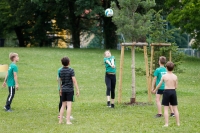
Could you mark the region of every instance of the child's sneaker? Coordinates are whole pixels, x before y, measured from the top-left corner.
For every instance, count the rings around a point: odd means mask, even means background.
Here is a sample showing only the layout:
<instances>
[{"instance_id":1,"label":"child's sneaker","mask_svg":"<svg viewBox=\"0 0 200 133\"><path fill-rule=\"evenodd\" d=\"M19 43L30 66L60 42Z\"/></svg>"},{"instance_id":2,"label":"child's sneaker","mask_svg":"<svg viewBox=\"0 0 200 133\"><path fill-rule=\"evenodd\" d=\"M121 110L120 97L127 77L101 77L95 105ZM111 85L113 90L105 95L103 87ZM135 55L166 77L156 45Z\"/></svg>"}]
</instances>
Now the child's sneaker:
<instances>
[{"instance_id":1,"label":"child's sneaker","mask_svg":"<svg viewBox=\"0 0 200 133\"><path fill-rule=\"evenodd\" d=\"M111 107L110 101L107 102L107 107Z\"/></svg>"},{"instance_id":2,"label":"child's sneaker","mask_svg":"<svg viewBox=\"0 0 200 133\"><path fill-rule=\"evenodd\" d=\"M114 108L114 104L111 104L111 108Z\"/></svg>"},{"instance_id":3,"label":"child's sneaker","mask_svg":"<svg viewBox=\"0 0 200 133\"><path fill-rule=\"evenodd\" d=\"M171 113L170 115L171 117L175 117L174 113Z\"/></svg>"},{"instance_id":4,"label":"child's sneaker","mask_svg":"<svg viewBox=\"0 0 200 133\"><path fill-rule=\"evenodd\" d=\"M73 116L70 116L70 120L73 120L74 119Z\"/></svg>"},{"instance_id":5,"label":"child's sneaker","mask_svg":"<svg viewBox=\"0 0 200 133\"><path fill-rule=\"evenodd\" d=\"M156 114L155 117L156 118L162 117L162 114Z\"/></svg>"},{"instance_id":6,"label":"child's sneaker","mask_svg":"<svg viewBox=\"0 0 200 133\"><path fill-rule=\"evenodd\" d=\"M73 116L70 116L70 120L73 120L74 119ZM60 115L58 115L58 119L60 119ZM63 118L65 118L64 115Z\"/></svg>"},{"instance_id":7,"label":"child's sneaker","mask_svg":"<svg viewBox=\"0 0 200 133\"><path fill-rule=\"evenodd\" d=\"M13 110L10 109L6 110L6 112L13 112L11 111Z\"/></svg>"}]
</instances>

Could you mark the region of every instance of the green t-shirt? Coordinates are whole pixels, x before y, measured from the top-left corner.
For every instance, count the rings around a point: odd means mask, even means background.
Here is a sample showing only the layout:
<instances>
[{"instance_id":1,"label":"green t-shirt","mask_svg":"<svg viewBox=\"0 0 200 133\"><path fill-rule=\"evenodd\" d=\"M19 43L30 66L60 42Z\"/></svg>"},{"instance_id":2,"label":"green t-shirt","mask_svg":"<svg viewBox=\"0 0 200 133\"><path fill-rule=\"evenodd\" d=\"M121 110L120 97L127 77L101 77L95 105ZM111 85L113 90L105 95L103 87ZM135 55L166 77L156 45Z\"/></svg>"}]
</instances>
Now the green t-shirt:
<instances>
[{"instance_id":1,"label":"green t-shirt","mask_svg":"<svg viewBox=\"0 0 200 133\"><path fill-rule=\"evenodd\" d=\"M62 67L58 69L57 75L58 81L58 90L60 90L60 82L59 77L60 73L59 75L61 69L62 69Z\"/></svg>"},{"instance_id":2,"label":"green t-shirt","mask_svg":"<svg viewBox=\"0 0 200 133\"><path fill-rule=\"evenodd\" d=\"M7 83L8 87L15 86L14 73L15 71L17 73L18 72L18 68L16 64L15 63L11 63L9 67L8 72Z\"/></svg>"},{"instance_id":3,"label":"green t-shirt","mask_svg":"<svg viewBox=\"0 0 200 133\"><path fill-rule=\"evenodd\" d=\"M116 67L115 58L116 57L112 56L108 58L105 57L104 60L104 62L106 70L106 72L111 73L116 73ZM111 60L114 59L114 62L115 68L112 68L107 62L106 64L107 59L111 64Z\"/></svg>"},{"instance_id":4,"label":"green t-shirt","mask_svg":"<svg viewBox=\"0 0 200 133\"><path fill-rule=\"evenodd\" d=\"M156 87L158 85L163 75L167 73L167 71L165 67L160 67L156 69L154 73L154 76L157 77L156 83ZM165 88L165 83L163 82L159 89L162 90L166 89Z\"/></svg>"}]
</instances>

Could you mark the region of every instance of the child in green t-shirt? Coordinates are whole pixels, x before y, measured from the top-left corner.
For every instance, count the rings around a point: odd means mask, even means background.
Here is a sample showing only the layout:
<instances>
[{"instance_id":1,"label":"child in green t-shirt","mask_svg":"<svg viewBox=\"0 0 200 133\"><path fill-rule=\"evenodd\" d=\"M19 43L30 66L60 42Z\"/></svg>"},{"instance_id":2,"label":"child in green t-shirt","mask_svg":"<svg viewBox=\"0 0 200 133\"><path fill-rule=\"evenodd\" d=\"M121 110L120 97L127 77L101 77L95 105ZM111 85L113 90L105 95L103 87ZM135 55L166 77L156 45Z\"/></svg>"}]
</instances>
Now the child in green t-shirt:
<instances>
[{"instance_id":1,"label":"child in green t-shirt","mask_svg":"<svg viewBox=\"0 0 200 133\"><path fill-rule=\"evenodd\" d=\"M165 62L166 64L166 57L162 56L160 56L159 59L159 63L160 67L155 70L154 74L154 78L152 84L152 92L154 89L156 83L156 87L158 85L163 75L167 73L167 71L165 67L164 66ZM156 101L158 112L155 117L162 117L162 108L160 100L162 95L163 95L163 92L165 88L165 86L164 81L159 88L156 93ZM174 113L172 107L173 106L170 106L171 114L172 117L174 117Z\"/></svg>"},{"instance_id":2,"label":"child in green t-shirt","mask_svg":"<svg viewBox=\"0 0 200 133\"><path fill-rule=\"evenodd\" d=\"M113 108L114 108L115 91L116 81L116 67L115 60L114 56L111 56L111 53L108 49L106 52L105 50L104 57L105 55L104 59L105 69L106 67L105 81L107 88L106 94L107 98L107 106ZM110 102L110 94L111 96L111 105Z\"/></svg>"},{"instance_id":3,"label":"child in green t-shirt","mask_svg":"<svg viewBox=\"0 0 200 133\"><path fill-rule=\"evenodd\" d=\"M10 52L9 57L12 62L9 67L8 72L6 76L2 86L5 87L6 87L6 83L7 84L9 92L7 99L6 104L4 107L4 108L7 112L11 112L12 111L11 108L11 104L15 94L15 88L17 91L19 87L18 84L18 75L17 77L18 68L16 64L19 60L18 54L16 53L11 53Z\"/></svg>"}]
</instances>

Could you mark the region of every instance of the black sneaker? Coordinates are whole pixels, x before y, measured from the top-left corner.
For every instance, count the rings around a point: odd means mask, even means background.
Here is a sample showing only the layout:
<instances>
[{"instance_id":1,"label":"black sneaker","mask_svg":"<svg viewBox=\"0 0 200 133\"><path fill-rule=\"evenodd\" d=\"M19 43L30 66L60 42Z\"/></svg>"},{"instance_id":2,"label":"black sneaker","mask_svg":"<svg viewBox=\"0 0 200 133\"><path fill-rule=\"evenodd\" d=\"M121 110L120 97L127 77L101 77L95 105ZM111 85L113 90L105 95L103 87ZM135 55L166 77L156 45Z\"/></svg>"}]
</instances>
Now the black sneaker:
<instances>
[{"instance_id":1,"label":"black sneaker","mask_svg":"<svg viewBox=\"0 0 200 133\"><path fill-rule=\"evenodd\" d=\"M114 108L114 104L111 104L111 108Z\"/></svg>"},{"instance_id":2,"label":"black sneaker","mask_svg":"<svg viewBox=\"0 0 200 133\"><path fill-rule=\"evenodd\" d=\"M174 113L171 113L170 115L171 117L175 117Z\"/></svg>"},{"instance_id":3,"label":"black sneaker","mask_svg":"<svg viewBox=\"0 0 200 133\"><path fill-rule=\"evenodd\" d=\"M10 109L6 110L6 112L13 112L11 111L13 110Z\"/></svg>"},{"instance_id":4,"label":"black sneaker","mask_svg":"<svg viewBox=\"0 0 200 133\"><path fill-rule=\"evenodd\" d=\"M156 114L155 117L156 118L162 117L162 114Z\"/></svg>"},{"instance_id":5,"label":"black sneaker","mask_svg":"<svg viewBox=\"0 0 200 133\"><path fill-rule=\"evenodd\" d=\"M109 100L107 103L107 107L111 107L110 102Z\"/></svg>"}]
</instances>

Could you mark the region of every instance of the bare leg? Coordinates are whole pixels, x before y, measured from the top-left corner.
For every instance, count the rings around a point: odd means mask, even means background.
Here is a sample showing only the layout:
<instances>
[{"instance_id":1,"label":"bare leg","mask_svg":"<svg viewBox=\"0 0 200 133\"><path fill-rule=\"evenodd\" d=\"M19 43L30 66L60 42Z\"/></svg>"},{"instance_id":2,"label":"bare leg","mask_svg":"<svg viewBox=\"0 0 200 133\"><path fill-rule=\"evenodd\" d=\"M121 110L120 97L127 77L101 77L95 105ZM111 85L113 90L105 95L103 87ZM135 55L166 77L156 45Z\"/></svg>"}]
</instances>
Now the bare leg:
<instances>
[{"instance_id":1,"label":"bare leg","mask_svg":"<svg viewBox=\"0 0 200 133\"><path fill-rule=\"evenodd\" d=\"M111 104L114 104L114 99L111 99Z\"/></svg>"},{"instance_id":2,"label":"bare leg","mask_svg":"<svg viewBox=\"0 0 200 133\"><path fill-rule=\"evenodd\" d=\"M167 127L168 125L168 110L169 106L164 106L164 112L165 124L164 126Z\"/></svg>"},{"instance_id":3,"label":"bare leg","mask_svg":"<svg viewBox=\"0 0 200 133\"><path fill-rule=\"evenodd\" d=\"M177 125L180 126L179 114L177 106L173 106L173 108L175 115Z\"/></svg>"},{"instance_id":4,"label":"bare leg","mask_svg":"<svg viewBox=\"0 0 200 133\"><path fill-rule=\"evenodd\" d=\"M162 114L162 108L160 100L161 96L160 94L156 94L156 101L158 112L158 114Z\"/></svg>"},{"instance_id":5,"label":"bare leg","mask_svg":"<svg viewBox=\"0 0 200 133\"><path fill-rule=\"evenodd\" d=\"M66 124L72 124L70 121L71 110L72 106L72 102L71 101L67 101L67 120Z\"/></svg>"},{"instance_id":6,"label":"bare leg","mask_svg":"<svg viewBox=\"0 0 200 133\"><path fill-rule=\"evenodd\" d=\"M174 113L172 105L169 105L169 106L171 113Z\"/></svg>"},{"instance_id":7,"label":"bare leg","mask_svg":"<svg viewBox=\"0 0 200 133\"><path fill-rule=\"evenodd\" d=\"M107 101L110 101L110 96L107 96Z\"/></svg>"},{"instance_id":8,"label":"bare leg","mask_svg":"<svg viewBox=\"0 0 200 133\"><path fill-rule=\"evenodd\" d=\"M62 122L63 116L65 108L66 108L67 102L62 102L62 106L60 110L60 113L59 124L63 123Z\"/></svg>"}]
</instances>

